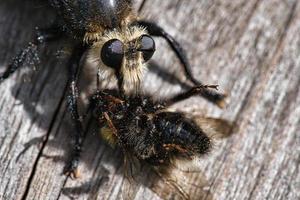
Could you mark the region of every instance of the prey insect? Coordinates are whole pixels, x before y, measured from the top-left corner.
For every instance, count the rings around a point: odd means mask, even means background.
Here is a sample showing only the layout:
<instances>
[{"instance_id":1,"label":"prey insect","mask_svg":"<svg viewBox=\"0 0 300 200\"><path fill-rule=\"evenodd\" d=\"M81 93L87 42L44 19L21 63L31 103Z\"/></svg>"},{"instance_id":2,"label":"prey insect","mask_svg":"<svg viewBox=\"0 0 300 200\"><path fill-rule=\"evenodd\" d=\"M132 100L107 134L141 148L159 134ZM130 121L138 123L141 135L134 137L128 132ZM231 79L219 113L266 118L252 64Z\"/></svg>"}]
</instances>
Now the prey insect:
<instances>
[{"instance_id":1,"label":"prey insect","mask_svg":"<svg viewBox=\"0 0 300 200\"><path fill-rule=\"evenodd\" d=\"M155 101L149 96L134 96L120 97L116 91L99 91L91 97L89 109L100 126L100 135L113 146L119 147L123 152L126 160L136 160L129 158L132 156L142 163L146 163L155 168L169 167L177 160L191 160L206 154L211 151L213 140L213 135L218 134L225 134L228 130L229 125L224 120L200 117L195 118L188 114L168 110L171 105L194 95L200 94L211 86L201 85L203 86L194 87L183 93L162 101Z\"/></svg>"},{"instance_id":2,"label":"prey insect","mask_svg":"<svg viewBox=\"0 0 300 200\"><path fill-rule=\"evenodd\" d=\"M29 61L37 63L39 60L38 55L41 44L65 38L72 44L72 52L67 65L69 73L69 84L68 107L76 127L74 152L70 163L66 169L67 174L75 173L78 165L82 143L82 126L78 109L78 88L77 84L79 75L81 68L80 61L86 51L88 51L88 58L97 62L98 71L97 75L98 85L102 77L108 79L114 76L117 80L119 91L123 94L128 93L132 90L138 92L144 69L148 60L150 60L156 49L156 46L152 36L162 37L166 40L179 59L186 75L189 80L196 85L203 85L199 81L194 78L191 72L191 67L186 56L186 54L177 41L162 28L154 23L140 20L133 10L131 0L92 0L88 1L84 0L48 0L49 4L53 7L57 14L57 20L49 28L37 29L36 37L15 57L8 67L0 77L0 82L6 79L18 69L23 66ZM220 106L224 104L225 95L204 88L201 95L210 101Z\"/></svg>"},{"instance_id":3,"label":"prey insect","mask_svg":"<svg viewBox=\"0 0 300 200\"><path fill-rule=\"evenodd\" d=\"M162 102L155 102L148 96L131 96L123 98L117 95L112 92L100 91L93 95L91 99L90 109L93 111L93 116L100 122L104 122L105 126L101 134L109 143L120 146L126 152L131 152L140 160L146 161L150 164L155 165L169 164L170 160L173 156L190 157L193 155L205 154L210 150L211 144L210 139L192 119L190 119L182 113L178 112L171 112L166 109L172 104L201 92L206 86L194 87L189 91L169 99Z\"/></svg>"}]
</instances>

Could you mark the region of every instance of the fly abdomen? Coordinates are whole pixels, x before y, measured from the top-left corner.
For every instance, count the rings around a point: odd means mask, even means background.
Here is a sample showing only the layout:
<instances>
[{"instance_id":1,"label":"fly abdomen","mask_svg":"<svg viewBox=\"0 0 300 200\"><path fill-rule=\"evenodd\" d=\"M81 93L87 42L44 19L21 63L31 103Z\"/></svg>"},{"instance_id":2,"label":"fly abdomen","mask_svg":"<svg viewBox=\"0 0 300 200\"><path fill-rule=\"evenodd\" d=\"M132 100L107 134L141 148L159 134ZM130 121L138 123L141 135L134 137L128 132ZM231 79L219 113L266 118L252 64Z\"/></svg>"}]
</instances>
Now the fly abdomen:
<instances>
[{"instance_id":1,"label":"fly abdomen","mask_svg":"<svg viewBox=\"0 0 300 200\"><path fill-rule=\"evenodd\" d=\"M189 155L189 156L197 154L204 154L210 151L211 146L211 142L208 136L191 120L187 118L182 114L180 113L167 112L163 112L156 115L155 122L156 127L160 136L161 141L164 148L168 151L175 151L179 153L183 153L183 155Z\"/></svg>"}]
</instances>

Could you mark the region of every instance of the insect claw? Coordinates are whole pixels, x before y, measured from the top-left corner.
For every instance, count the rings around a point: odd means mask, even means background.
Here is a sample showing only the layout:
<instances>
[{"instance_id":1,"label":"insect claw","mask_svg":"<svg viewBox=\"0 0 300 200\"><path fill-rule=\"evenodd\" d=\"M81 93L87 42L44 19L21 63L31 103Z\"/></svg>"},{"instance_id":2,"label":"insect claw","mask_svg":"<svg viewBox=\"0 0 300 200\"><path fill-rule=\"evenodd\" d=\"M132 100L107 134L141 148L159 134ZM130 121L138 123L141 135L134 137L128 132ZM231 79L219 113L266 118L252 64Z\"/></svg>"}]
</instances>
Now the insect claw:
<instances>
[{"instance_id":1,"label":"insect claw","mask_svg":"<svg viewBox=\"0 0 300 200\"><path fill-rule=\"evenodd\" d=\"M65 167L63 174L71 178L71 179L75 179L80 178L80 171L78 169L78 160L70 160L72 161L68 164L69 165Z\"/></svg>"},{"instance_id":2,"label":"insect claw","mask_svg":"<svg viewBox=\"0 0 300 200\"><path fill-rule=\"evenodd\" d=\"M198 85L200 86L196 86L195 89L197 91L199 91L207 89L213 89L218 90L219 85Z\"/></svg>"},{"instance_id":3,"label":"insect claw","mask_svg":"<svg viewBox=\"0 0 300 200\"><path fill-rule=\"evenodd\" d=\"M70 169L65 171L64 174L65 175L69 177L74 180L75 179L82 177L81 176L80 172L77 168L75 169Z\"/></svg>"},{"instance_id":4,"label":"insect claw","mask_svg":"<svg viewBox=\"0 0 300 200\"><path fill-rule=\"evenodd\" d=\"M204 85L205 88L209 88L213 89L218 90L219 85Z\"/></svg>"}]
</instances>

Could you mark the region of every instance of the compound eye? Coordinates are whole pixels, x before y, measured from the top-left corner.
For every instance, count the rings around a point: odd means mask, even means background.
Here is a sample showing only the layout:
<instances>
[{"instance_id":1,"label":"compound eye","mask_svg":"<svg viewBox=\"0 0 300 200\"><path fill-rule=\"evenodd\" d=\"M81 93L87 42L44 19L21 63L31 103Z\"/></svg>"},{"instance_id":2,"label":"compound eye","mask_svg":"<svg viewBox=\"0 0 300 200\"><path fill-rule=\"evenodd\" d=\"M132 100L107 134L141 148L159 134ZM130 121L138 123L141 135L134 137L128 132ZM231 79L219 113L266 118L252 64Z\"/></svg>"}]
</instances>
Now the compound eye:
<instances>
[{"instance_id":1,"label":"compound eye","mask_svg":"<svg viewBox=\"0 0 300 200\"><path fill-rule=\"evenodd\" d=\"M124 55L124 48L123 44L120 40L116 39L114 39L107 41L103 46L101 52L101 58L104 64L110 67L115 69L119 69L121 67Z\"/></svg>"},{"instance_id":2,"label":"compound eye","mask_svg":"<svg viewBox=\"0 0 300 200\"><path fill-rule=\"evenodd\" d=\"M148 35L143 35L140 37L141 47L138 49L143 52L142 53L145 63L146 62L152 57L156 49L154 40Z\"/></svg>"}]
</instances>

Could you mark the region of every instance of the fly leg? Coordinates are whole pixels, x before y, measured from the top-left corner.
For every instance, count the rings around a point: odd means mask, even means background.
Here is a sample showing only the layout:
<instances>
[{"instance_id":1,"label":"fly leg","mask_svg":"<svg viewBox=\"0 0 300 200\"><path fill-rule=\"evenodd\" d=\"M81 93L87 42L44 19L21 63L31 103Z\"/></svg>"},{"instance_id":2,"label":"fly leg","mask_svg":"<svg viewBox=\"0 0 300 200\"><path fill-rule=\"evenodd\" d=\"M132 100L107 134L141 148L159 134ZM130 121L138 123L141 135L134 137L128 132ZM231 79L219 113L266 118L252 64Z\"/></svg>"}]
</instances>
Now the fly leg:
<instances>
[{"instance_id":1,"label":"fly leg","mask_svg":"<svg viewBox=\"0 0 300 200\"><path fill-rule=\"evenodd\" d=\"M152 22L144 21L137 21L136 24L145 27L149 33L151 35L164 38L168 43L180 61L183 67L186 76L194 85L199 86L203 85L202 83L195 78L192 74L191 70L191 66L186 55L186 52L177 41L162 28L156 24ZM200 95L205 98L209 101L219 106L219 107L223 107L225 102L224 101L226 97L226 95L207 89L204 88L203 93L202 91Z\"/></svg>"},{"instance_id":2,"label":"fly leg","mask_svg":"<svg viewBox=\"0 0 300 200\"><path fill-rule=\"evenodd\" d=\"M68 108L68 109L70 113L76 129L74 135L75 142L74 147L72 154L71 159L69 163L66 167L64 171L65 174L70 176L73 178L78 178L79 176L79 172L77 168L78 168L80 156L82 150L83 138L83 128L80 115L79 116L78 107L78 92L77 81L79 73L80 63L81 58L84 53L86 49L86 47L81 45L75 47L73 51L70 59L68 64L69 72L69 94L67 98Z\"/></svg>"},{"instance_id":3,"label":"fly leg","mask_svg":"<svg viewBox=\"0 0 300 200\"><path fill-rule=\"evenodd\" d=\"M201 86L197 86L193 87L190 89L177 95L176 95L165 101L167 107L173 104L186 99L192 96L200 94L201 96L204 93L208 92L206 91L213 92L213 90L217 90L218 85L199 85Z\"/></svg>"},{"instance_id":4,"label":"fly leg","mask_svg":"<svg viewBox=\"0 0 300 200\"><path fill-rule=\"evenodd\" d=\"M0 76L0 83L1 83L16 71L27 63L30 64L37 64L39 63L38 48L40 45L50 41L56 40L62 37L63 34L56 25L51 26L51 27L43 29L36 28L36 35L34 39L13 58L11 62L6 69Z\"/></svg>"}]
</instances>

